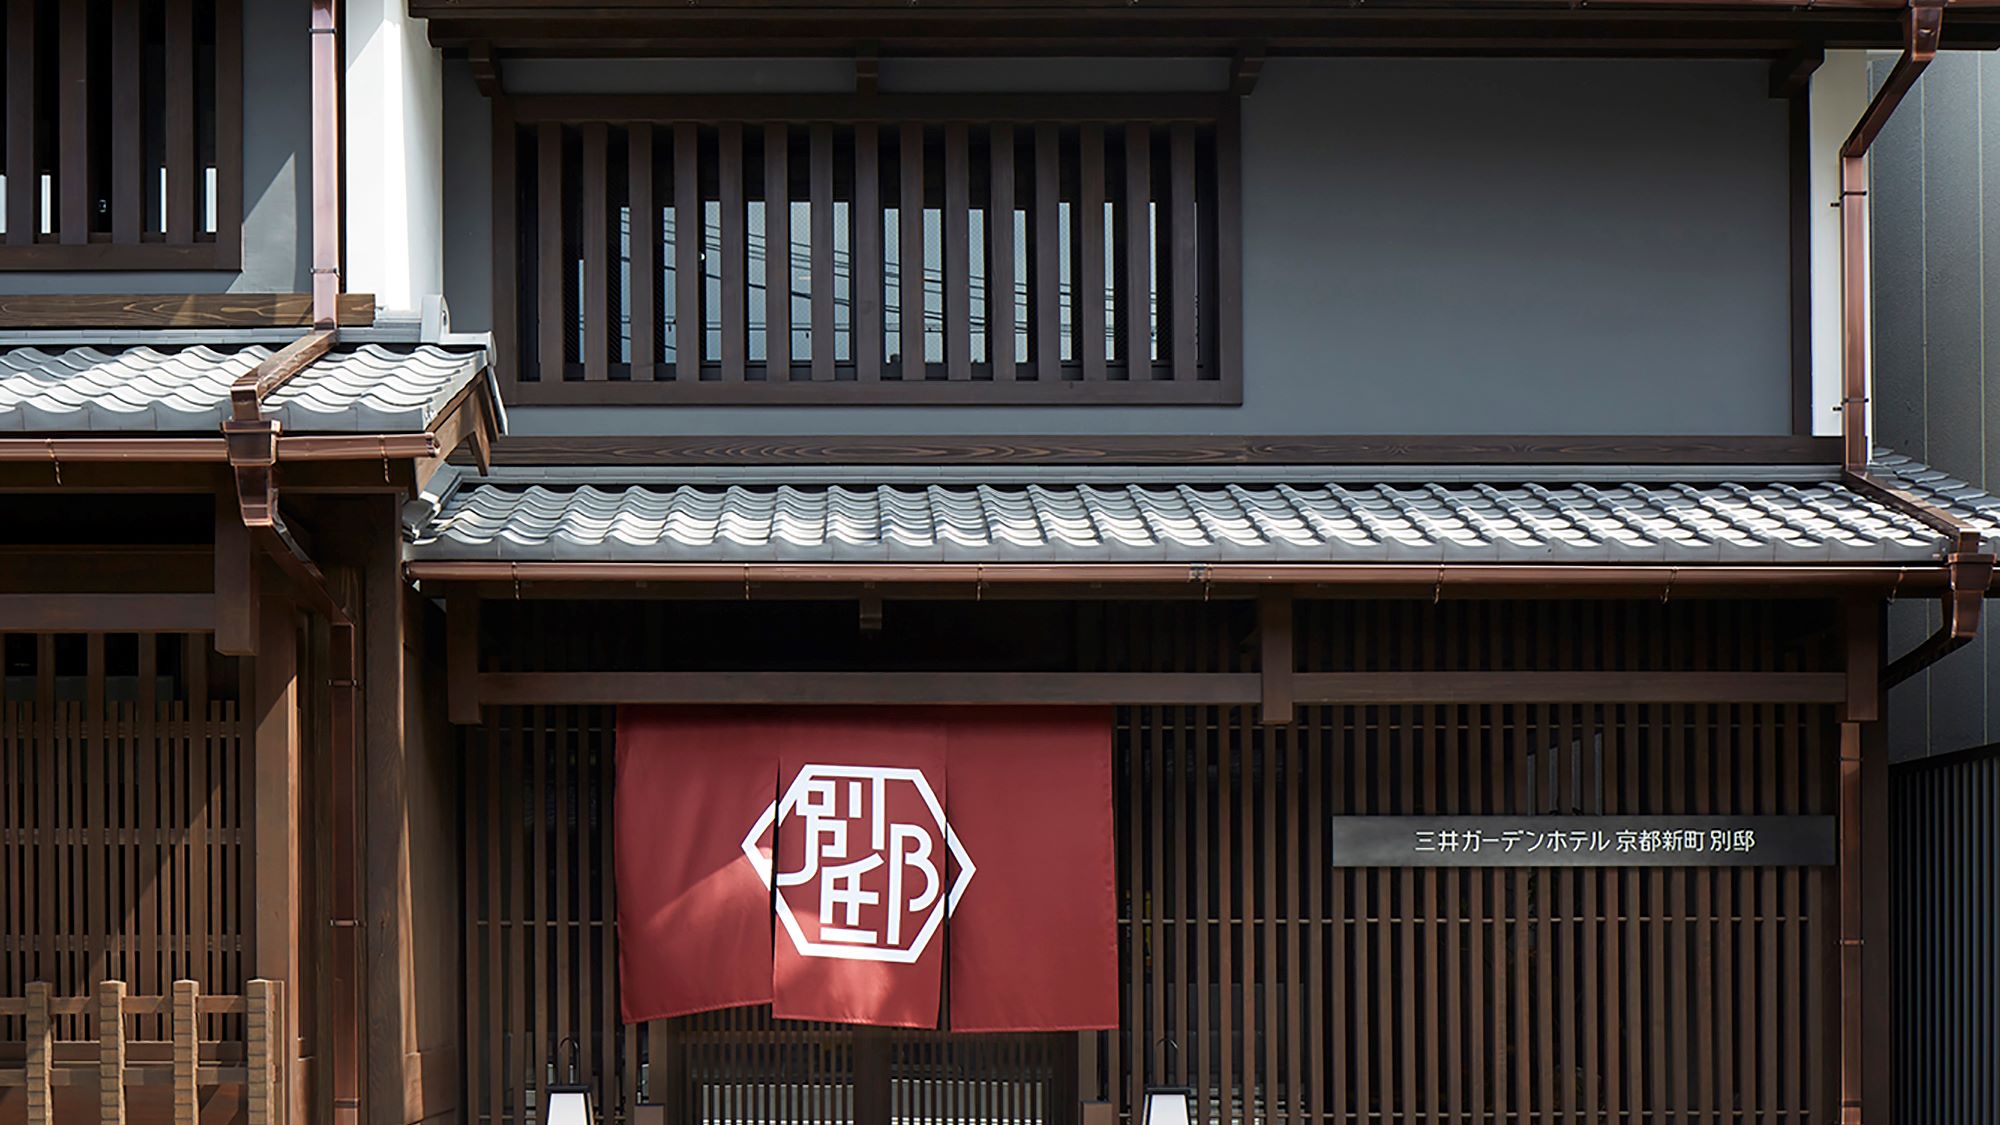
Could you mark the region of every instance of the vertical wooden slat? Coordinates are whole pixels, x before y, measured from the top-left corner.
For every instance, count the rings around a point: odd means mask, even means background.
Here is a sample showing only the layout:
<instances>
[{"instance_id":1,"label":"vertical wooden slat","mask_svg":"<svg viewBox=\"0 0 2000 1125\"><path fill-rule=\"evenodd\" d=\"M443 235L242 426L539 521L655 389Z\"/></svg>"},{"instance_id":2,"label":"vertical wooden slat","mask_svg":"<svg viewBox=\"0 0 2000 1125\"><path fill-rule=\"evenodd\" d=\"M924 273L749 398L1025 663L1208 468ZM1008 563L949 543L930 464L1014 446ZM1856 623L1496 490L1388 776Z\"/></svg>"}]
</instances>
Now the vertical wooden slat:
<instances>
[{"instance_id":1,"label":"vertical wooden slat","mask_svg":"<svg viewBox=\"0 0 2000 1125\"><path fill-rule=\"evenodd\" d=\"M783 123L773 123L765 126L764 159L764 199L766 380L776 383L789 382L791 363L791 235L788 162L789 128Z\"/></svg>"},{"instance_id":2,"label":"vertical wooden slat","mask_svg":"<svg viewBox=\"0 0 2000 1125\"><path fill-rule=\"evenodd\" d=\"M77 794L83 877L75 892L85 901L81 947L87 961L85 981L93 988L110 974L111 932L107 924L110 887L111 835L107 804L111 761L107 742L104 634L94 632L86 637L86 682L82 729L82 768Z\"/></svg>"},{"instance_id":3,"label":"vertical wooden slat","mask_svg":"<svg viewBox=\"0 0 2000 1125\"><path fill-rule=\"evenodd\" d=\"M37 102L36 0L9 0L6 72L7 124L6 176L7 242L13 246L34 243L38 229L39 171L37 164Z\"/></svg>"},{"instance_id":4,"label":"vertical wooden slat","mask_svg":"<svg viewBox=\"0 0 2000 1125\"><path fill-rule=\"evenodd\" d=\"M835 315L836 272L834 251L835 223L833 134L831 125L820 123L811 126L809 140L810 239L811 248L810 335L811 380L831 381L835 378L837 361Z\"/></svg>"},{"instance_id":5,"label":"vertical wooden slat","mask_svg":"<svg viewBox=\"0 0 2000 1125\"><path fill-rule=\"evenodd\" d=\"M882 379L884 363L884 239L881 188L879 131L876 125L866 122L855 125L855 154L852 252L853 272L853 352L857 379L864 382Z\"/></svg>"},{"instance_id":6,"label":"vertical wooden slat","mask_svg":"<svg viewBox=\"0 0 2000 1125\"><path fill-rule=\"evenodd\" d=\"M740 383L746 378L747 318L747 218L743 160L743 125L727 121L718 128L718 177L720 201L721 377L725 382Z\"/></svg>"},{"instance_id":7,"label":"vertical wooden slat","mask_svg":"<svg viewBox=\"0 0 2000 1125\"><path fill-rule=\"evenodd\" d=\"M1197 376L1198 355L1196 302L1199 285L1199 231L1195 192L1196 178L1194 125L1178 122L1170 129L1168 235L1172 253L1168 277L1171 311L1167 318L1167 331L1172 334L1168 353L1175 382L1192 382Z\"/></svg>"},{"instance_id":8,"label":"vertical wooden slat","mask_svg":"<svg viewBox=\"0 0 2000 1125\"><path fill-rule=\"evenodd\" d=\"M197 1125L199 1111L198 1094L199 1030L197 1017L200 989L198 982L182 979L173 982L171 1014L172 1068L172 1125Z\"/></svg>"},{"instance_id":9,"label":"vertical wooden slat","mask_svg":"<svg viewBox=\"0 0 2000 1125\"><path fill-rule=\"evenodd\" d=\"M674 376L677 381L699 381L706 336L702 305L705 280L702 262L706 232L698 175L699 132L693 123L678 123L673 127L674 183L674 225L676 354Z\"/></svg>"},{"instance_id":10,"label":"vertical wooden slat","mask_svg":"<svg viewBox=\"0 0 2000 1125\"><path fill-rule=\"evenodd\" d=\"M607 253L610 242L607 218L607 127L601 123L586 123L581 130L582 149L580 223L582 268L581 319L583 332L582 357L586 381L602 381L608 376L608 345L611 332L608 310L608 272Z\"/></svg>"},{"instance_id":11,"label":"vertical wooden slat","mask_svg":"<svg viewBox=\"0 0 2000 1125\"><path fill-rule=\"evenodd\" d=\"M1153 293L1151 276L1154 241L1152 227L1151 126L1140 122L1127 126L1125 142L1125 284L1117 299L1125 318L1126 337L1123 351L1129 381L1146 381L1152 377L1152 337Z\"/></svg>"},{"instance_id":12,"label":"vertical wooden slat","mask_svg":"<svg viewBox=\"0 0 2000 1125\"><path fill-rule=\"evenodd\" d=\"M126 1052L125 1022L122 1014L126 985L121 980L104 980L98 983L96 995L96 1018L98 1046L99 1125L124 1125L126 1106L124 1087Z\"/></svg>"},{"instance_id":13,"label":"vertical wooden slat","mask_svg":"<svg viewBox=\"0 0 2000 1125\"><path fill-rule=\"evenodd\" d=\"M1218 887L1215 901L1218 978L1217 985L1219 1081L1217 1115L1223 1122L1237 1119L1235 1027L1233 985L1238 978L1233 953L1233 919L1237 911L1234 898L1234 868L1225 849L1234 838L1231 824L1232 794L1235 779L1234 756L1225 730L1218 729L1216 757L1217 769L1215 842L1217 853L1215 871ZM1211 727L1221 728L1224 712L1220 708L1207 711ZM1037 177L1041 176L1041 164L1038 156Z\"/></svg>"},{"instance_id":14,"label":"vertical wooden slat","mask_svg":"<svg viewBox=\"0 0 2000 1125\"><path fill-rule=\"evenodd\" d=\"M1034 271L1032 337L1036 379L1045 383L1062 380L1062 326L1061 263L1058 249L1060 238L1060 151L1058 130L1052 125L1037 125L1034 134L1034 199L1031 256Z\"/></svg>"},{"instance_id":15,"label":"vertical wooden slat","mask_svg":"<svg viewBox=\"0 0 2000 1125\"><path fill-rule=\"evenodd\" d=\"M660 209L654 198L654 125L636 121L628 126L627 214L630 377L635 383L654 380L660 355L658 297L661 246Z\"/></svg>"},{"instance_id":16,"label":"vertical wooden slat","mask_svg":"<svg viewBox=\"0 0 2000 1125\"><path fill-rule=\"evenodd\" d=\"M492 106L492 180L490 236L493 256L492 303L497 342L494 359L497 376L504 387L518 381L523 365L519 355L524 338L518 313L522 281L518 272L518 132L509 100L497 98Z\"/></svg>"},{"instance_id":17,"label":"vertical wooden slat","mask_svg":"<svg viewBox=\"0 0 2000 1125\"><path fill-rule=\"evenodd\" d=\"M1217 372L1210 376L1240 388L1242 380L1243 298L1241 275L1241 144L1239 111L1234 100L1217 121L1217 159L1215 272L1217 277L1217 293L1203 307L1216 309L1212 329L1217 341L1213 352Z\"/></svg>"},{"instance_id":18,"label":"vertical wooden slat","mask_svg":"<svg viewBox=\"0 0 2000 1125\"><path fill-rule=\"evenodd\" d=\"M87 4L73 2L61 6L58 33L59 50L58 67L59 160L57 173L58 237L63 245L87 245L92 207L89 178L91 148L90 125L91 80Z\"/></svg>"},{"instance_id":19,"label":"vertical wooden slat","mask_svg":"<svg viewBox=\"0 0 2000 1125\"><path fill-rule=\"evenodd\" d=\"M1105 229L1105 130L1101 124L1085 124L1079 128L1079 197L1074 220L1077 238L1075 299L1082 375L1085 381L1103 381L1106 377L1106 306L1107 294Z\"/></svg>"},{"instance_id":20,"label":"vertical wooden slat","mask_svg":"<svg viewBox=\"0 0 2000 1125\"><path fill-rule=\"evenodd\" d=\"M943 251L941 256L944 285L944 348L948 379L970 380L972 363L970 286L972 271L970 252L970 174L968 126L953 122L945 126L944 202L942 217Z\"/></svg>"},{"instance_id":21,"label":"vertical wooden slat","mask_svg":"<svg viewBox=\"0 0 2000 1125\"><path fill-rule=\"evenodd\" d=\"M166 133L165 162L167 185L165 224L166 241L171 244L186 244L195 241L197 218L195 212L196 182L200 174L196 149L197 88L195 70L196 56L193 0L166 0L164 61L166 77L165 129Z\"/></svg>"},{"instance_id":22,"label":"vertical wooden slat","mask_svg":"<svg viewBox=\"0 0 2000 1125\"><path fill-rule=\"evenodd\" d=\"M1013 126L998 123L989 129L989 158L990 180L986 225L989 248L986 263L986 320L988 327L988 357L995 382L1013 381L1017 376L1016 338L1015 207L1016 170Z\"/></svg>"},{"instance_id":23,"label":"vertical wooden slat","mask_svg":"<svg viewBox=\"0 0 2000 1125\"><path fill-rule=\"evenodd\" d=\"M927 369L924 308L925 282L924 197L924 131L922 125L906 124L900 128L898 159L899 177L899 322L901 357L899 376L905 382L923 380Z\"/></svg>"},{"instance_id":24,"label":"vertical wooden slat","mask_svg":"<svg viewBox=\"0 0 2000 1125\"><path fill-rule=\"evenodd\" d=\"M536 139L537 173L537 293L538 381L549 385L564 380L569 330L564 308L565 274L568 268L564 243L564 223L563 126L545 122L538 127Z\"/></svg>"},{"instance_id":25,"label":"vertical wooden slat","mask_svg":"<svg viewBox=\"0 0 2000 1125\"><path fill-rule=\"evenodd\" d=\"M134 709L135 727L133 732L132 811L128 822L133 830L130 865L137 885L132 899L138 972L130 979L142 992L157 993L173 978L161 971L158 893L161 855L158 819L159 767L162 739L158 724L158 636L142 632L138 638L138 702Z\"/></svg>"}]
</instances>

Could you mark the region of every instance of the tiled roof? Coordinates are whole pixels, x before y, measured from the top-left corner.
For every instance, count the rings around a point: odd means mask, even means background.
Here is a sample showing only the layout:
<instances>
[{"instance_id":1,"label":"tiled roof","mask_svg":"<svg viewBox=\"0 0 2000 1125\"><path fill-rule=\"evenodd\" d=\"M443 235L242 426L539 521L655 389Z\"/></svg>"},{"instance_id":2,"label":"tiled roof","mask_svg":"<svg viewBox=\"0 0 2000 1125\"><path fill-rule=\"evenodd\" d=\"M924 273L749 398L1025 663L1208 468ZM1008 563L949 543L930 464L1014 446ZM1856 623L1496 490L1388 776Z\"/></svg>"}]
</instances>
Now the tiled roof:
<instances>
[{"instance_id":1,"label":"tiled roof","mask_svg":"<svg viewBox=\"0 0 2000 1125\"><path fill-rule=\"evenodd\" d=\"M1203 472L1177 480L1159 470L1042 476L1005 483L931 470L885 470L846 482L777 481L628 470L514 470L486 478L453 478L411 516L409 557L426 560L737 562L1048 562L1659 563L1677 565L1783 563L1923 563L1942 558L1945 538L1913 517L1840 485L1835 471L1793 480L1777 469L1692 470L1677 480L1658 473L1522 484L1519 468L1481 480L1463 473L1386 483L1320 469L1247 471L1234 479Z\"/></svg>"},{"instance_id":2,"label":"tiled roof","mask_svg":"<svg viewBox=\"0 0 2000 1125\"><path fill-rule=\"evenodd\" d=\"M1912 494L1941 509L1979 532L1985 549L1990 552L2000 546L2000 498L1911 458L1878 448L1870 470L1873 475L1899 485Z\"/></svg>"},{"instance_id":3,"label":"tiled roof","mask_svg":"<svg viewBox=\"0 0 2000 1125\"><path fill-rule=\"evenodd\" d=\"M223 347L200 345L171 350L139 345L120 349L15 347L0 353L0 432L195 432L212 435L228 415L230 384L277 350L274 345L250 344ZM443 407L486 367L484 350L424 344L401 347L369 344L337 348L286 382L265 400L265 414L279 420L285 432L414 432L424 430Z\"/></svg>"}]
</instances>

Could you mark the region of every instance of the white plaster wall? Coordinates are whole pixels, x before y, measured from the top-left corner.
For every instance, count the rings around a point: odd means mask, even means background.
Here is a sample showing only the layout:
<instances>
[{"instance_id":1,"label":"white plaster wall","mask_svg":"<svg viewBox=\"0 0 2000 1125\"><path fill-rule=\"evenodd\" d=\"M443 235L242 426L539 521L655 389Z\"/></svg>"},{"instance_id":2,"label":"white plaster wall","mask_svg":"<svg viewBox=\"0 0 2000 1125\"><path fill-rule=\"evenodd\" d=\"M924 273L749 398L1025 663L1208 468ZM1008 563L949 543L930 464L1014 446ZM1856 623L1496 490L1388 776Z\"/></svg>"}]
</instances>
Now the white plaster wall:
<instances>
[{"instance_id":1,"label":"white plaster wall","mask_svg":"<svg viewBox=\"0 0 2000 1125\"><path fill-rule=\"evenodd\" d=\"M1840 149L1870 100L1868 61L1872 53L1861 49L1828 51L1824 62L1812 77L1810 91L1810 156L1812 303L1812 433L1836 437L1841 431L1840 401L1843 330L1841 315L1841 224L1838 210ZM1866 268L1866 254L1857 268Z\"/></svg>"},{"instance_id":2,"label":"white plaster wall","mask_svg":"<svg viewBox=\"0 0 2000 1125\"><path fill-rule=\"evenodd\" d=\"M344 11L345 73L343 95L345 146L343 175L346 201L345 278L347 291L373 293L385 314L417 314L425 297L443 290L443 94L441 54L429 44L425 21L409 18L402 0L347 0Z\"/></svg>"}]
</instances>

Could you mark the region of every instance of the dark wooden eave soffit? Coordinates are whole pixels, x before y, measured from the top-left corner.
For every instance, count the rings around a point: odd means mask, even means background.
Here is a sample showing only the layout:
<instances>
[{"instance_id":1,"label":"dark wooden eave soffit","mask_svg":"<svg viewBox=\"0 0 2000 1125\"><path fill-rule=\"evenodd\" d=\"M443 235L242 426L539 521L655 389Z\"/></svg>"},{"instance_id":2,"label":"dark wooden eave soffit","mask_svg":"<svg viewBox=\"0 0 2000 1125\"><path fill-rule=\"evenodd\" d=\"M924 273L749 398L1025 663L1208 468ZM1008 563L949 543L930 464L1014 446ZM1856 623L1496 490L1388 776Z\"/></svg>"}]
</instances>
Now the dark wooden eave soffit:
<instances>
[{"instance_id":1,"label":"dark wooden eave soffit","mask_svg":"<svg viewBox=\"0 0 2000 1125\"><path fill-rule=\"evenodd\" d=\"M541 54L703 55L1044 53L1091 54L1237 54L1249 43L1271 53L1369 54L1378 53L1704 54L1772 53L1799 47L1891 47L1900 43L1902 3L1895 0L1845 0L1807 5L1783 0L1610 0L1586 6L1551 0L1378 0L1365 6L1296 0L1241 4L1185 0L1075 0L1061 4L950 0L850 0L826 5L792 0L410 0L411 15L428 20L431 40L440 47ZM2000 37L1996 0L1956 0L1953 9L1952 47L1992 46Z\"/></svg>"}]
</instances>

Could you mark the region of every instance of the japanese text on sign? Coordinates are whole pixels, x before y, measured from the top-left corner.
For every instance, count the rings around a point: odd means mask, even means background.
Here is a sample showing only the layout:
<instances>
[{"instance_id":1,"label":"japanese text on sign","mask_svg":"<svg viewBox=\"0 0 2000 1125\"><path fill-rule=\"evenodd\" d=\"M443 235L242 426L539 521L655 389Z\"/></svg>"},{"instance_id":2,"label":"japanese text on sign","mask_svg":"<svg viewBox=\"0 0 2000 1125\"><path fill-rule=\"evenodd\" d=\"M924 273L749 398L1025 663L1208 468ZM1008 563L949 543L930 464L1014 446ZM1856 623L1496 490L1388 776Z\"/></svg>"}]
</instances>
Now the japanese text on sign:
<instances>
[{"instance_id":1,"label":"japanese text on sign","mask_svg":"<svg viewBox=\"0 0 2000 1125\"><path fill-rule=\"evenodd\" d=\"M1336 866L1796 866L1833 864L1835 856L1834 818L1807 816L1771 817L1636 816L1426 817L1334 817L1331 822L1332 863Z\"/></svg>"}]
</instances>

